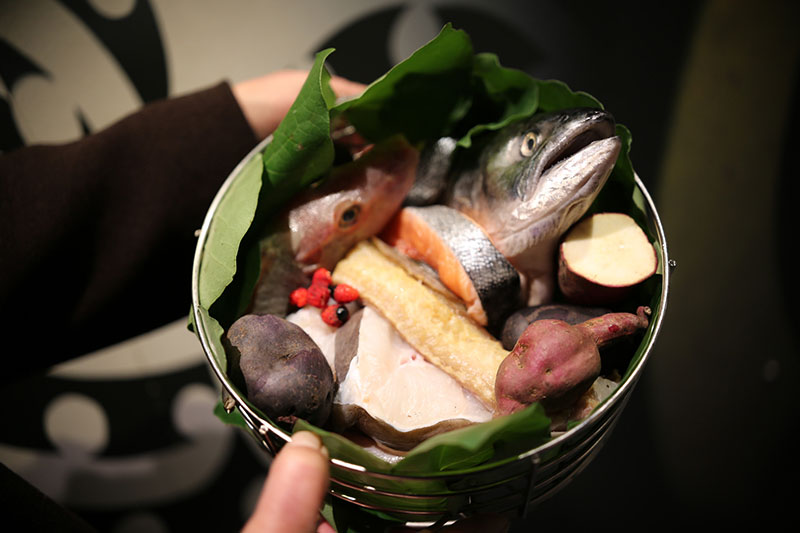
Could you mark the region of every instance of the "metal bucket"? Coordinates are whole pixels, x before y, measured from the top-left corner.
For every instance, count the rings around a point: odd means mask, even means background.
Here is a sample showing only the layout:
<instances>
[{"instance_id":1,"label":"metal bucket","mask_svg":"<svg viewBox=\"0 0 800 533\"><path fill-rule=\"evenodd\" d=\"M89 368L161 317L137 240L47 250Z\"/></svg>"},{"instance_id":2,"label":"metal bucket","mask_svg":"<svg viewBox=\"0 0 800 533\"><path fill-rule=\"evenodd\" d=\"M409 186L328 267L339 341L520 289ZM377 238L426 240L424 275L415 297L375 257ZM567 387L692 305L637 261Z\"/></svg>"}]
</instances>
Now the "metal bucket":
<instances>
[{"instance_id":1,"label":"metal bucket","mask_svg":"<svg viewBox=\"0 0 800 533\"><path fill-rule=\"evenodd\" d=\"M399 521L417 524L432 524L480 513L497 513L523 517L531 507L553 495L566 485L590 463L608 437L639 379L661 327L665 313L671 271L675 265L668 257L666 238L653 201L640 179L636 175L636 184L643 196L649 229L657 238L657 250L661 275L661 296L653 314L638 361L612 395L576 426L545 444L505 459L460 471L452 471L422 476L396 475L371 471L360 465L349 463L333 457L330 461L331 480L330 493L360 508L374 510ZM209 327L200 311L198 285L206 242L217 208L247 163L260 155L270 140L269 137L253 149L232 172L224 183L210 207L199 235L194 261L192 282L193 316L196 331L213 373L221 384L228 412L237 408L260 449L273 456L292 438L276 424L255 412L233 385L214 355L215 348L208 338Z\"/></svg>"}]
</instances>

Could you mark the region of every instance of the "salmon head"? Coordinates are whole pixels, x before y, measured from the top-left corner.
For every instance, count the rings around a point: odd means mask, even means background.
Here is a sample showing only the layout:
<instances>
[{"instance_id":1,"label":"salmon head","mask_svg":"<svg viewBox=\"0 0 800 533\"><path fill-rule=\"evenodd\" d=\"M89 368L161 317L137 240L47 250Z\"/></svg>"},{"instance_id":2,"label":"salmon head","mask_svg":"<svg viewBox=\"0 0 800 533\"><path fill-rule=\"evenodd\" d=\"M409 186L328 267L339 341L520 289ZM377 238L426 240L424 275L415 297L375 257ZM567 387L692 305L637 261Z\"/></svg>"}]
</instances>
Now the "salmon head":
<instances>
[{"instance_id":1,"label":"salmon head","mask_svg":"<svg viewBox=\"0 0 800 533\"><path fill-rule=\"evenodd\" d=\"M419 154L402 136L395 136L374 145L353 161L333 168L327 177L303 193L294 203L288 214L291 247L297 261L304 265L332 269L335 265L354 244L379 232L401 205L414 181Z\"/></svg>"},{"instance_id":2,"label":"salmon head","mask_svg":"<svg viewBox=\"0 0 800 533\"><path fill-rule=\"evenodd\" d=\"M607 180L615 164L621 148L621 141L615 134L615 118L601 109L575 108L533 115L528 119L512 123L494 134L468 164L455 168L446 202L475 220L487 233L495 246L522 274L534 279L551 273L553 251L559 237L586 212Z\"/></svg>"}]
</instances>

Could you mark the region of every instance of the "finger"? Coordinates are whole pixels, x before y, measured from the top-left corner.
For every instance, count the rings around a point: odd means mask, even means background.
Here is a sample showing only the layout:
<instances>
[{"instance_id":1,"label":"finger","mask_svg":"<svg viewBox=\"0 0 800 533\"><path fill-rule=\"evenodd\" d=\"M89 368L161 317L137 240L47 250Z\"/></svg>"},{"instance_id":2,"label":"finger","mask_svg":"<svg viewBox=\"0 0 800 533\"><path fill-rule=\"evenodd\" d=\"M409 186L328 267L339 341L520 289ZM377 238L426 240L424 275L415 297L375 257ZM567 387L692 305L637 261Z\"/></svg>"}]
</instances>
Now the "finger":
<instances>
[{"instance_id":1,"label":"finger","mask_svg":"<svg viewBox=\"0 0 800 533\"><path fill-rule=\"evenodd\" d=\"M232 92L248 123L258 139L263 139L275 130L290 108L307 78L309 72L301 70L281 70L259 77L240 82L232 86ZM348 99L361 94L367 86L339 76L332 76L330 82L331 88L338 98Z\"/></svg>"},{"instance_id":2,"label":"finger","mask_svg":"<svg viewBox=\"0 0 800 533\"><path fill-rule=\"evenodd\" d=\"M330 80L330 86L338 98L348 98L361 95L367 86L361 83L352 81L342 77L336 76L332 76Z\"/></svg>"},{"instance_id":3,"label":"finger","mask_svg":"<svg viewBox=\"0 0 800 533\"><path fill-rule=\"evenodd\" d=\"M320 517L319 512L329 484L329 471L327 450L323 447L319 438L311 432L297 432L276 456L270 467L266 482L250 519L243 530L247 533L263 532L306 533L315 531Z\"/></svg>"},{"instance_id":4,"label":"finger","mask_svg":"<svg viewBox=\"0 0 800 533\"><path fill-rule=\"evenodd\" d=\"M336 530L327 522L323 520L319 525L318 524L317 533L336 533Z\"/></svg>"},{"instance_id":5,"label":"finger","mask_svg":"<svg viewBox=\"0 0 800 533\"><path fill-rule=\"evenodd\" d=\"M232 92L245 117L258 139L262 139L273 132L284 117L295 99L307 76L307 72L296 70L283 70L240 82L232 86Z\"/></svg>"}]
</instances>

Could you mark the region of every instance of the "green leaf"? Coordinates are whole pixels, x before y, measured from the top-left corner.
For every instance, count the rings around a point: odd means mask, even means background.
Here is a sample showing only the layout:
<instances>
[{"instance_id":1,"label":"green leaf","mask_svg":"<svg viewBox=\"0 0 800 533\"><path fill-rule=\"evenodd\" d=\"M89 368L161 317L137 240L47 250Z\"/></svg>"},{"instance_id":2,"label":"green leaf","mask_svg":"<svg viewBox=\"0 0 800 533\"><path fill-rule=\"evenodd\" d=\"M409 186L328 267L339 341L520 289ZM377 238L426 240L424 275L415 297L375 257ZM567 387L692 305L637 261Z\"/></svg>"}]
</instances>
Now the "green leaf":
<instances>
[{"instance_id":1,"label":"green leaf","mask_svg":"<svg viewBox=\"0 0 800 533\"><path fill-rule=\"evenodd\" d=\"M324 430L313 425L302 419L300 419L294 424L293 433L300 431L311 431L315 433L320 437L331 456L350 463L363 465L371 471L380 472L389 472L389 464L386 462L365 450L348 439L338 434Z\"/></svg>"},{"instance_id":2,"label":"green leaf","mask_svg":"<svg viewBox=\"0 0 800 533\"><path fill-rule=\"evenodd\" d=\"M202 331L205 335L209 343L212 355L221 369L227 370L227 358L221 338L224 333L224 329L216 319L211 316L205 308L201 307L197 310L200 318L200 324L194 324L198 331L198 335Z\"/></svg>"},{"instance_id":3,"label":"green leaf","mask_svg":"<svg viewBox=\"0 0 800 533\"><path fill-rule=\"evenodd\" d=\"M227 425L235 426L249 431L249 426L247 425L238 409L235 409L229 413L225 409L221 401L219 401L215 406L213 411L214 415Z\"/></svg>"},{"instance_id":4,"label":"green leaf","mask_svg":"<svg viewBox=\"0 0 800 533\"><path fill-rule=\"evenodd\" d=\"M420 474L443 471L459 471L468 469L493 459L501 459L536 447L548 441L550 421L540 404L535 403L522 410L510 415L495 418L490 421L441 434L428 439L413 449L392 468L394 474Z\"/></svg>"},{"instance_id":5,"label":"green leaf","mask_svg":"<svg viewBox=\"0 0 800 533\"><path fill-rule=\"evenodd\" d=\"M360 97L342 103L333 110L337 113L344 113L357 130L369 140L375 142L399 133L404 135L412 144L442 136L466 113L470 102L470 80L473 52L471 42L465 32L453 29L448 23L435 38L367 87Z\"/></svg>"},{"instance_id":6,"label":"green leaf","mask_svg":"<svg viewBox=\"0 0 800 533\"><path fill-rule=\"evenodd\" d=\"M396 464L392 465L370 453L341 435L321 429L303 420L298 420L293 431L312 431L320 437L332 456L347 462L361 465L373 472L378 472L408 475L447 471L461 471L492 460L499 460L533 448L546 442L549 438L550 420L537 402L516 413L431 437L407 453L405 457Z\"/></svg>"},{"instance_id":7,"label":"green leaf","mask_svg":"<svg viewBox=\"0 0 800 533\"><path fill-rule=\"evenodd\" d=\"M334 159L334 149L330 134L330 122L329 109L334 103L335 97L329 85L330 75L324 66L324 61L334 49L328 49L318 53L306 80L295 101L274 133L272 141L264 151L263 159L268 179L273 186L280 187L289 182L294 183L299 187L306 186L328 170Z\"/></svg>"},{"instance_id":8,"label":"green leaf","mask_svg":"<svg viewBox=\"0 0 800 533\"><path fill-rule=\"evenodd\" d=\"M223 218L232 222L229 241L237 246L225 247L224 261L203 260L202 266L218 275L213 284L214 291L200 300L225 329L245 310L260 272L259 245L275 216L292 196L327 172L333 162L334 150L330 135L330 118L329 109L335 102L335 96L329 84L330 75L324 65L325 60L334 50L328 49L317 54L314 63L297 97L262 153L246 162L244 171L248 182L254 185L246 191L232 190L223 198L220 207Z\"/></svg>"},{"instance_id":9,"label":"green leaf","mask_svg":"<svg viewBox=\"0 0 800 533\"><path fill-rule=\"evenodd\" d=\"M564 82L556 80L539 81L540 98L539 101L541 111L545 112L574 107L582 107L603 108L602 104L596 99L588 93L580 91L576 92L572 91Z\"/></svg>"},{"instance_id":10,"label":"green leaf","mask_svg":"<svg viewBox=\"0 0 800 533\"><path fill-rule=\"evenodd\" d=\"M241 239L252 224L261 185L262 168L258 159L252 159L244 164L217 207L213 220L209 226L208 235L204 246L198 281L199 304L207 309L215 302L232 280L236 272L236 259Z\"/></svg>"},{"instance_id":11,"label":"green leaf","mask_svg":"<svg viewBox=\"0 0 800 533\"><path fill-rule=\"evenodd\" d=\"M458 144L466 149L472 145L472 136L484 131L498 130L516 120L532 115L538 109L539 93L539 83L524 72L518 70L502 67L496 55L484 53L475 56L473 67L473 75L477 81L470 114L463 120L470 126L466 134L460 138Z\"/></svg>"}]
</instances>

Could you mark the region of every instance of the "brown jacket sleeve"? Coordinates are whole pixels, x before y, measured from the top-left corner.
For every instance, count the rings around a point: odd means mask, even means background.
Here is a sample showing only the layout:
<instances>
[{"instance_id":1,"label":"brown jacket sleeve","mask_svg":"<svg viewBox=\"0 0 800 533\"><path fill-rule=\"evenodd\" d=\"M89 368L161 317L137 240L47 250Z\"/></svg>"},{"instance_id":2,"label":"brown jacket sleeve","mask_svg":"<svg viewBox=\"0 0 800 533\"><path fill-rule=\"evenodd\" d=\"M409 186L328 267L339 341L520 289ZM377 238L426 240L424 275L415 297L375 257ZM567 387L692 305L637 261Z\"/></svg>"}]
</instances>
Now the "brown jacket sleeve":
<instances>
[{"instance_id":1,"label":"brown jacket sleeve","mask_svg":"<svg viewBox=\"0 0 800 533\"><path fill-rule=\"evenodd\" d=\"M226 83L193 94L153 103L104 130L72 143L56 146L30 146L0 156L0 315L4 334L0 375L5 383L58 362L125 339L187 315L190 308L190 281L196 229L200 228L206 212L218 188L237 163L258 142Z\"/></svg>"}]
</instances>

